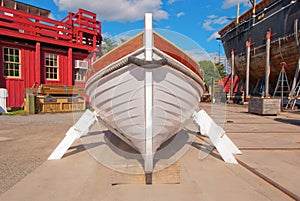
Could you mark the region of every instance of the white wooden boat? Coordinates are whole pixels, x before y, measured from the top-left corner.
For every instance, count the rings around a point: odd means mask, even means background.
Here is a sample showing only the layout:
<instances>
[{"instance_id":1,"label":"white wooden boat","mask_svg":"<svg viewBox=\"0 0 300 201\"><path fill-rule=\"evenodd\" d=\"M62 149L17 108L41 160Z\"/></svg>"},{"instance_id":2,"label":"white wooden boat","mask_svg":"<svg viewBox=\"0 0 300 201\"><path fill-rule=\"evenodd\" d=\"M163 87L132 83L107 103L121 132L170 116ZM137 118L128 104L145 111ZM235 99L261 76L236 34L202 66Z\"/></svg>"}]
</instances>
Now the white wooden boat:
<instances>
[{"instance_id":1,"label":"white wooden boat","mask_svg":"<svg viewBox=\"0 0 300 201\"><path fill-rule=\"evenodd\" d=\"M152 14L145 14L145 30L102 57L94 63L86 85L86 92L89 97L93 107L99 116L99 119L117 136L141 153L145 161L144 172L152 172L153 168L153 156L160 145L181 130L185 122L190 119L194 111L196 111L204 88L203 78L199 71L198 63L177 47L167 40L152 30Z\"/></svg>"}]
</instances>

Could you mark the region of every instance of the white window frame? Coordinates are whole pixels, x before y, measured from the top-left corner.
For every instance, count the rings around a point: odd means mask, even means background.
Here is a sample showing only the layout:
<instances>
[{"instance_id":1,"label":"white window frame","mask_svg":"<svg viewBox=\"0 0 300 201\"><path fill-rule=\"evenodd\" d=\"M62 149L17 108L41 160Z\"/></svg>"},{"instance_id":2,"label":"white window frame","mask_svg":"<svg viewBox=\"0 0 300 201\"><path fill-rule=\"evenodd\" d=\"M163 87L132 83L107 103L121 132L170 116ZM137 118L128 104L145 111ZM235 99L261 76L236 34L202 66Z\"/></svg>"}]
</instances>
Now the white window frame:
<instances>
[{"instance_id":1,"label":"white window frame","mask_svg":"<svg viewBox=\"0 0 300 201\"><path fill-rule=\"evenodd\" d=\"M59 56L57 54L49 53L45 53L45 76L46 80L55 80L55 81L59 80ZM54 74L55 75L56 73L56 78L55 78Z\"/></svg>"},{"instance_id":2,"label":"white window frame","mask_svg":"<svg viewBox=\"0 0 300 201\"><path fill-rule=\"evenodd\" d=\"M21 50L18 48L7 47L3 47L3 73L4 77L11 78L21 78ZM16 57L17 58L15 53L18 51L18 61L16 61ZM19 73L18 74L17 76L16 74L16 68ZM13 74L12 76L9 72L12 70ZM7 49L7 53L5 53L5 49ZM14 66L18 65L18 69ZM11 66L11 68L9 67L5 67L7 66ZM7 60L6 58L7 55ZM10 59L13 58L12 60ZM12 56L11 54L12 52Z\"/></svg>"}]
</instances>

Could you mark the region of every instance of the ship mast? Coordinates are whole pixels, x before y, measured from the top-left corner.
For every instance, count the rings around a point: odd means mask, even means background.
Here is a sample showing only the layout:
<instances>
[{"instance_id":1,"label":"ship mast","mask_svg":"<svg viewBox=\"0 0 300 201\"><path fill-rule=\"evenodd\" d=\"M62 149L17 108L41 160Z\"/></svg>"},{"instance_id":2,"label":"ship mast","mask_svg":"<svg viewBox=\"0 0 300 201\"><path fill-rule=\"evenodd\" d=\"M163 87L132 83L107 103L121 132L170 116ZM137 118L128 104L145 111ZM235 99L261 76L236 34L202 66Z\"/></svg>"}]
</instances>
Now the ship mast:
<instances>
[{"instance_id":1,"label":"ship mast","mask_svg":"<svg viewBox=\"0 0 300 201\"><path fill-rule=\"evenodd\" d=\"M253 7L255 7L256 3L256 0L249 0Z\"/></svg>"},{"instance_id":2,"label":"ship mast","mask_svg":"<svg viewBox=\"0 0 300 201\"><path fill-rule=\"evenodd\" d=\"M249 0L252 5L253 9L252 7L252 23L254 24L255 23L256 11L256 0Z\"/></svg>"},{"instance_id":3,"label":"ship mast","mask_svg":"<svg viewBox=\"0 0 300 201\"><path fill-rule=\"evenodd\" d=\"M239 17L240 13L239 15L240 11L240 3L237 4L236 13L236 24L239 24Z\"/></svg>"}]
</instances>

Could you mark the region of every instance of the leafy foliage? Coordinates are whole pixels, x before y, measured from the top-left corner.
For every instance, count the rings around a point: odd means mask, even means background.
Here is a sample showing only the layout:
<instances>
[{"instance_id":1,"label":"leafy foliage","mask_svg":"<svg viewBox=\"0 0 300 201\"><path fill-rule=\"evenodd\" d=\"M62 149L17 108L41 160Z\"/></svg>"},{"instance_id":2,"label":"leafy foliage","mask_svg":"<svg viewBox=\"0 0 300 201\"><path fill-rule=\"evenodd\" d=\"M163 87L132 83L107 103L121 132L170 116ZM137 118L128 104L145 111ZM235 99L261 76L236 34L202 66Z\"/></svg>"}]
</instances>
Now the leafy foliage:
<instances>
[{"instance_id":1,"label":"leafy foliage","mask_svg":"<svg viewBox=\"0 0 300 201\"><path fill-rule=\"evenodd\" d=\"M126 39L120 38L119 41L113 40L109 38L104 38L103 41L102 46L102 50L103 54L106 54L107 53L118 46L122 43L126 42Z\"/></svg>"},{"instance_id":2,"label":"leafy foliage","mask_svg":"<svg viewBox=\"0 0 300 201\"><path fill-rule=\"evenodd\" d=\"M219 62L215 64L215 66L217 69L221 78L224 78L226 75L226 67L221 63Z\"/></svg>"},{"instance_id":3,"label":"leafy foliage","mask_svg":"<svg viewBox=\"0 0 300 201\"><path fill-rule=\"evenodd\" d=\"M108 38L104 38L103 41L102 48L103 54L106 54L107 53L113 49L118 46L117 42Z\"/></svg>"},{"instance_id":4,"label":"leafy foliage","mask_svg":"<svg viewBox=\"0 0 300 201\"><path fill-rule=\"evenodd\" d=\"M205 81L207 85L212 85L213 79L215 80L213 81L218 81L224 77L226 76L226 71L225 66L221 63L217 63L214 65L212 61L206 60L204 60L199 62L200 65L204 71L204 81Z\"/></svg>"}]
</instances>

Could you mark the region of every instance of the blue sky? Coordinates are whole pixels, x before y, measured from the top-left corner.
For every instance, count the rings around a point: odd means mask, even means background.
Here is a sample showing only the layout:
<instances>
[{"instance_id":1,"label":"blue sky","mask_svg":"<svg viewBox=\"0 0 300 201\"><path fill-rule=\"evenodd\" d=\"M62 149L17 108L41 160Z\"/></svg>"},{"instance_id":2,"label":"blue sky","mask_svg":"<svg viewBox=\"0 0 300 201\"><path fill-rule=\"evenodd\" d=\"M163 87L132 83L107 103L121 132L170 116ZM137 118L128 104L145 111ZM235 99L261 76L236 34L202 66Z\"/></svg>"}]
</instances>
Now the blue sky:
<instances>
[{"instance_id":1,"label":"blue sky","mask_svg":"<svg viewBox=\"0 0 300 201\"><path fill-rule=\"evenodd\" d=\"M153 27L159 29L164 29L184 35L194 41L210 54L213 53L224 55L223 48L220 42L215 39L218 35L217 32L223 27L231 21L227 19L236 17L236 3L241 2L241 13L250 8L249 0L211 0L207 1L201 0L42 0L17 0L19 1L39 7L51 10L51 17L57 20L61 19L67 15L68 11L76 12L79 7L96 13L99 19L102 23L102 33L104 37L111 37L131 30L140 29L144 27L143 17L145 12L152 12L154 17L154 23Z\"/></svg>"}]
</instances>

